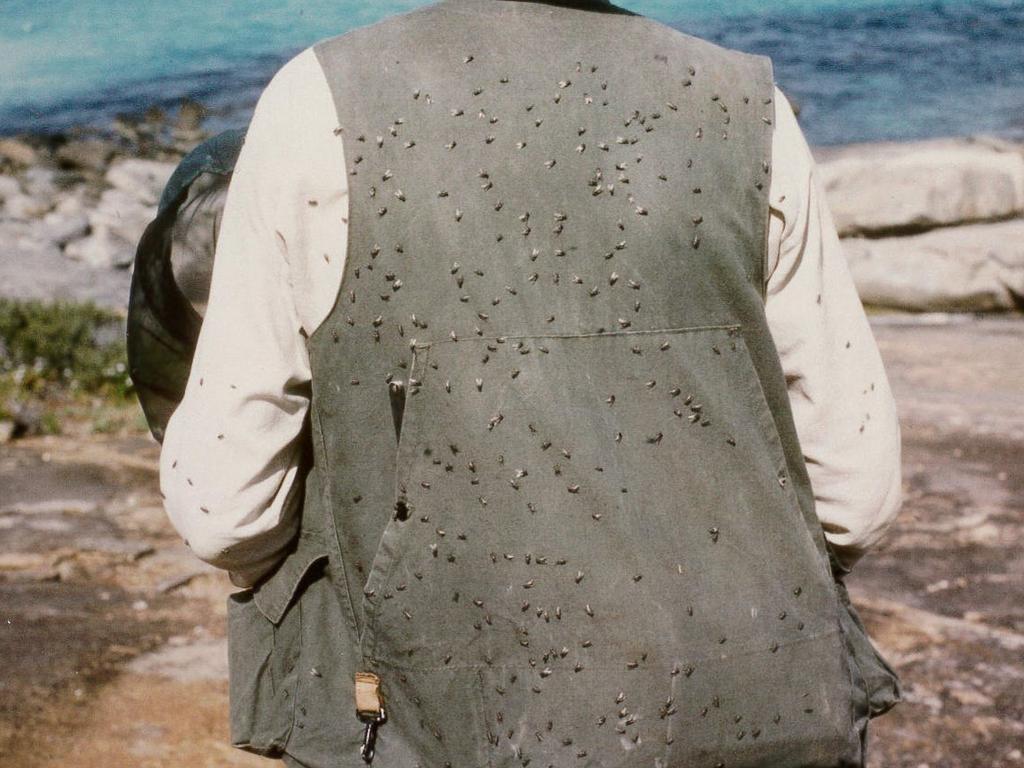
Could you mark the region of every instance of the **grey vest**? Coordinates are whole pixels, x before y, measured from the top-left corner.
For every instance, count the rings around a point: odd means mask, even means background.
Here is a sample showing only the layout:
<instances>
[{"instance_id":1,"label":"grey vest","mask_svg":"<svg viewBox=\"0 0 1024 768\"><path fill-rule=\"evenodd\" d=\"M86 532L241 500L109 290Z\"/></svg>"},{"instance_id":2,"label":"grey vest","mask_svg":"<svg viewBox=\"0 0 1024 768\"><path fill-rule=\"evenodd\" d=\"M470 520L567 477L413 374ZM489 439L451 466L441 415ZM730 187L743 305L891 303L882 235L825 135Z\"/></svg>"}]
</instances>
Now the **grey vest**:
<instances>
[{"instance_id":1,"label":"grey vest","mask_svg":"<svg viewBox=\"0 0 1024 768\"><path fill-rule=\"evenodd\" d=\"M312 466L306 477L302 527L295 550L266 582L230 601L232 739L238 746L317 767L357 767L364 725L356 718L352 676L361 671L378 675L388 719L378 729L375 762L385 768L601 766L860 766L866 721L898 698L895 677L870 646L831 568L763 306L773 113L769 60L728 51L603 3L554 4L516 0L449 0L322 42L315 47L339 106L338 152L344 152L350 192L348 255L336 306L307 342L312 366Z\"/></svg>"}]
</instances>

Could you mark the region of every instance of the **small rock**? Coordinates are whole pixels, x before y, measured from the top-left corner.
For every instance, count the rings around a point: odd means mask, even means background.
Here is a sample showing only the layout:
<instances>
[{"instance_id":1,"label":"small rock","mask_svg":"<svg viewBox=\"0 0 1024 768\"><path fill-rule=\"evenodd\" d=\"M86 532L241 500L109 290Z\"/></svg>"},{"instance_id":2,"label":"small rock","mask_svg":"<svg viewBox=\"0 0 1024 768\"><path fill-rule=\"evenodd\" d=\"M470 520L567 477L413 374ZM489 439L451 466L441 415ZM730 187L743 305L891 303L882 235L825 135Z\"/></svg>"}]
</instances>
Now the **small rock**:
<instances>
[{"instance_id":1,"label":"small rock","mask_svg":"<svg viewBox=\"0 0 1024 768\"><path fill-rule=\"evenodd\" d=\"M21 194L21 188L20 184L16 178L8 175L0 174L0 202L10 197Z\"/></svg>"},{"instance_id":2,"label":"small rock","mask_svg":"<svg viewBox=\"0 0 1024 768\"><path fill-rule=\"evenodd\" d=\"M11 583L35 583L57 581L59 577L55 569L51 567L39 569L32 569L20 571L4 571L0 570L0 581Z\"/></svg>"},{"instance_id":3,"label":"small rock","mask_svg":"<svg viewBox=\"0 0 1024 768\"><path fill-rule=\"evenodd\" d=\"M88 218L84 212L66 212L56 209L43 216L40 228L40 234L58 246L63 246L75 239L81 238L87 234L90 227Z\"/></svg>"},{"instance_id":4,"label":"small rock","mask_svg":"<svg viewBox=\"0 0 1024 768\"><path fill-rule=\"evenodd\" d=\"M196 571L189 573L180 575L169 578L157 584L155 588L156 593L166 594L188 585L196 578L207 574L203 571Z\"/></svg>"},{"instance_id":5,"label":"small rock","mask_svg":"<svg viewBox=\"0 0 1024 768\"><path fill-rule=\"evenodd\" d=\"M88 578L89 573L78 561L72 558L63 561L57 564L56 569L58 577L61 582L69 582L82 581Z\"/></svg>"},{"instance_id":6,"label":"small rock","mask_svg":"<svg viewBox=\"0 0 1024 768\"><path fill-rule=\"evenodd\" d=\"M86 139L84 140L72 140L58 149L56 153L56 158L60 166L65 168L89 170L102 173L106 169L109 162L116 152L116 147L109 142L98 139Z\"/></svg>"},{"instance_id":7,"label":"small rock","mask_svg":"<svg viewBox=\"0 0 1024 768\"><path fill-rule=\"evenodd\" d=\"M53 208L53 203L51 199L36 197L28 194L18 193L5 198L3 212L5 216L18 220L31 220L40 218Z\"/></svg>"},{"instance_id":8,"label":"small rock","mask_svg":"<svg viewBox=\"0 0 1024 768\"><path fill-rule=\"evenodd\" d=\"M991 707L994 703L992 699L979 691L968 688L957 688L950 691L950 696L962 706L969 707Z\"/></svg>"},{"instance_id":9,"label":"small rock","mask_svg":"<svg viewBox=\"0 0 1024 768\"><path fill-rule=\"evenodd\" d=\"M176 167L174 163L170 163L137 159L125 159L113 163L106 174L106 180L113 186L128 193L137 201L148 206L156 206L166 183Z\"/></svg>"},{"instance_id":10,"label":"small rock","mask_svg":"<svg viewBox=\"0 0 1024 768\"><path fill-rule=\"evenodd\" d=\"M146 542L125 540L110 536L85 536L78 539L77 543L79 551L93 551L117 557L132 562L136 561L155 552L154 547Z\"/></svg>"},{"instance_id":11,"label":"small rock","mask_svg":"<svg viewBox=\"0 0 1024 768\"><path fill-rule=\"evenodd\" d=\"M203 121L207 114L207 109L201 104L192 100L186 99L181 104L177 120L175 126L175 131L190 133L199 130Z\"/></svg>"},{"instance_id":12,"label":"small rock","mask_svg":"<svg viewBox=\"0 0 1024 768\"><path fill-rule=\"evenodd\" d=\"M32 553L14 552L15 553L0 553L0 571L24 571L45 569L51 565L50 558L36 553Z\"/></svg>"},{"instance_id":13,"label":"small rock","mask_svg":"<svg viewBox=\"0 0 1024 768\"><path fill-rule=\"evenodd\" d=\"M134 259L134 251L137 244L128 241L112 233L107 228L102 228L87 237L81 238L68 243L65 248L65 253L68 257L82 262L92 268L99 269L126 268L131 265Z\"/></svg>"},{"instance_id":14,"label":"small rock","mask_svg":"<svg viewBox=\"0 0 1024 768\"><path fill-rule=\"evenodd\" d=\"M0 423L0 445L8 443L15 437L16 426L13 421L7 420L2 420Z\"/></svg>"},{"instance_id":15,"label":"small rock","mask_svg":"<svg viewBox=\"0 0 1024 768\"><path fill-rule=\"evenodd\" d=\"M14 401L7 402L7 409L14 423L14 435L18 437L26 435L37 435L41 433L42 429L43 409L41 405Z\"/></svg>"},{"instance_id":16,"label":"small rock","mask_svg":"<svg viewBox=\"0 0 1024 768\"><path fill-rule=\"evenodd\" d=\"M156 207L142 203L130 193L120 189L105 189L94 209L88 212L90 225L97 230L105 228L114 234L134 244L148 225L156 215Z\"/></svg>"},{"instance_id":17,"label":"small rock","mask_svg":"<svg viewBox=\"0 0 1024 768\"><path fill-rule=\"evenodd\" d=\"M58 193L58 173L52 169L40 166L35 166L26 170L22 177L22 183L27 193L34 197L50 201L51 205L56 203L54 199Z\"/></svg>"},{"instance_id":18,"label":"small rock","mask_svg":"<svg viewBox=\"0 0 1024 768\"><path fill-rule=\"evenodd\" d=\"M78 499L48 499L48 500L31 503L26 502L18 503L0 508L3 513L23 515L43 515L67 513L77 515L86 515L94 513L98 508L96 503Z\"/></svg>"},{"instance_id":19,"label":"small rock","mask_svg":"<svg viewBox=\"0 0 1024 768\"><path fill-rule=\"evenodd\" d=\"M37 162L38 156L36 151L26 143L16 138L4 138L0 140L0 157L8 160L16 165L25 166L31 166Z\"/></svg>"}]
</instances>

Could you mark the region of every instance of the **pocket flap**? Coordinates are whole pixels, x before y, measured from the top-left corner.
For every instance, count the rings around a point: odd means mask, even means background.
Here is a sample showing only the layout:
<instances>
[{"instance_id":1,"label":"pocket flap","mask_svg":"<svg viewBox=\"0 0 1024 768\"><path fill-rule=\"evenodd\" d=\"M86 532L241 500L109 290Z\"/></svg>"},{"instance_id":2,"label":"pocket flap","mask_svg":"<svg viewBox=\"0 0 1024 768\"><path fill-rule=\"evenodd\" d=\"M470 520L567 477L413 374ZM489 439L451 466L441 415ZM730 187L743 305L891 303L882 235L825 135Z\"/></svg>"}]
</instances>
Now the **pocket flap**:
<instances>
[{"instance_id":1,"label":"pocket flap","mask_svg":"<svg viewBox=\"0 0 1024 768\"><path fill-rule=\"evenodd\" d=\"M253 599L257 607L264 616L275 625L279 624L292 600L303 578L313 565L328 556L326 548L318 538L300 533L296 548L289 553L273 573L253 588Z\"/></svg>"},{"instance_id":2,"label":"pocket flap","mask_svg":"<svg viewBox=\"0 0 1024 768\"><path fill-rule=\"evenodd\" d=\"M902 701L902 689L898 675L872 643L862 622L849 597L845 584L840 580L835 581L840 604L840 621L852 654L852 662L856 664L866 690L870 719L879 716L887 712Z\"/></svg>"}]
</instances>

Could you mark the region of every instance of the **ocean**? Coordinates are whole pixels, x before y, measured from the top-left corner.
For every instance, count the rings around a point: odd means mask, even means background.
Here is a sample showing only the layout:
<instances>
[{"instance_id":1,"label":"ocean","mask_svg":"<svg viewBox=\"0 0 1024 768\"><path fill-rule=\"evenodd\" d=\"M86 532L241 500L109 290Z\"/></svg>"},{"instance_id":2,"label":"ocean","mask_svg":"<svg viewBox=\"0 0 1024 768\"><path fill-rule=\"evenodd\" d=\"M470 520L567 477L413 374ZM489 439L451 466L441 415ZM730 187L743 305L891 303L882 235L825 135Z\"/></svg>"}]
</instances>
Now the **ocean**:
<instances>
[{"instance_id":1,"label":"ocean","mask_svg":"<svg viewBox=\"0 0 1024 768\"><path fill-rule=\"evenodd\" d=\"M617 0L616 4L729 47L772 56L778 83L801 109L801 124L813 145L984 133L1024 139L1024 0L942 1L896 0ZM0 135L22 132L57 133L78 125L104 128L118 114L138 114L154 104L172 112L185 97L201 102L211 111L207 126L214 129L244 125L262 88L281 64L312 42L426 3L415 0L213 0L158 3L147 0L0 0Z\"/></svg>"}]
</instances>

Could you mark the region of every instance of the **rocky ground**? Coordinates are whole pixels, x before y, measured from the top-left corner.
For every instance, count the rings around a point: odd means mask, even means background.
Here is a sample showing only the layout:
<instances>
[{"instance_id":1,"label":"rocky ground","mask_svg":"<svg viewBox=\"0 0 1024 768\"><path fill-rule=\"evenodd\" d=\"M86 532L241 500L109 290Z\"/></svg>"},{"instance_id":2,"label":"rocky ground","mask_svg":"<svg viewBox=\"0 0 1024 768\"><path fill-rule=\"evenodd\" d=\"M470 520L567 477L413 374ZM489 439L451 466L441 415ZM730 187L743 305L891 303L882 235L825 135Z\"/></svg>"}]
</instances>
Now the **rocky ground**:
<instances>
[{"instance_id":1,"label":"rocky ground","mask_svg":"<svg viewBox=\"0 0 1024 768\"><path fill-rule=\"evenodd\" d=\"M263 761L227 747L224 598L232 588L223 574L206 569L185 550L164 517L157 490L157 446L147 436L126 434L101 438L71 435L26 439L0 446L0 722L0 754L20 768L137 766L143 768L254 766ZM904 439L905 508L885 546L862 561L850 579L851 591L877 643L902 676L907 701L872 725L872 768L1007 768L1024 765L1024 469L1024 319L956 320L884 315L872 319L900 406Z\"/></svg>"}]
</instances>

